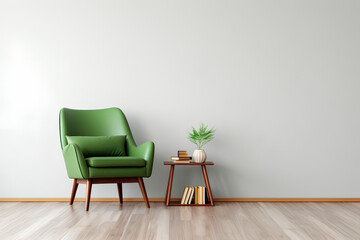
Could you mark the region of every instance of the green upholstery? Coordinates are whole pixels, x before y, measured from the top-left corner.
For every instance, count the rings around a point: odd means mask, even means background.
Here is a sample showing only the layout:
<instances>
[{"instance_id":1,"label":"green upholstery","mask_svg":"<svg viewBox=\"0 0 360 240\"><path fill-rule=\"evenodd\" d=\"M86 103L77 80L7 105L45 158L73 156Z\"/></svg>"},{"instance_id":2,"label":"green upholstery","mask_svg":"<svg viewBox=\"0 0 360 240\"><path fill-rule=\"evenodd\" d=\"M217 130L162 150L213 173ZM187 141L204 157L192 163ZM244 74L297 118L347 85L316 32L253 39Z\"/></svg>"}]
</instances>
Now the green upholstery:
<instances>
[{"instance_id":1,"label":"green upholstery","mask_svg":"<svg viewBox=\"0 0 360 240\"><path fill-rule=\"evenodd\" d=\"M116 157L112 156L113 157L90 157L85 159L89 167L145 167L147 162L143 159L137 157L125 156Z\"/></svg>"},{"instance_id":2,"label":"green upholstery","mask_svg":"<svg viewBox=\"0 0 360 240\"><path fill-rule=\"evenodd\" d=\"M69 178L83 179L94 178L132 177L150 177L152 172L154 153L154 142L147 142L138 146L136 145L132 135L126 118L122 111L117 108L113 108L94 110L77 110L64 108L60 110L60 140L66 167ZM104 158L93 156L85 156L78 145L73 143L68 142L67 136L118 136L125 135L125 148L126 156L119 158L110 158L113 156L101 156Z\"/></svg>"},{"instance_id":3,"label":"green upholstery","mask_svg":"<svg viewBox=\"0 0 360 240\"><path fill-rule=\"evenodd\" d=\"M78 146L74 144L67 144L63 149L63 154L68 175L70 178L74 178L85 179L89 178L89 172L87 164L83 155Z\"/></svg>"},{"instance_id":4,"label":"green upholstery","mask_svg":"<svg viewBox=\"0 0 360 240\"><path fill-rule=\"evenodd\" d=\"M77 144L80 149L85 157L92 156L125 156L126 154L125 146L126 136L122 135L118 136L67 136L66 138L69 144Z\"/></svg>"},{"instance_id":5,"label":"green upholstery","mask_svg":"<svg viewBox=\"0 0 360 240\"><path fill-rule=\"evenodd\" d=\"M105 176L109 178L117 177L121 176L122 177L131 177L142 176L146 176L146 172L148 170L145 168L101 168L89 167L89 178L102 178Z\"/></svg>"}]
</instances>

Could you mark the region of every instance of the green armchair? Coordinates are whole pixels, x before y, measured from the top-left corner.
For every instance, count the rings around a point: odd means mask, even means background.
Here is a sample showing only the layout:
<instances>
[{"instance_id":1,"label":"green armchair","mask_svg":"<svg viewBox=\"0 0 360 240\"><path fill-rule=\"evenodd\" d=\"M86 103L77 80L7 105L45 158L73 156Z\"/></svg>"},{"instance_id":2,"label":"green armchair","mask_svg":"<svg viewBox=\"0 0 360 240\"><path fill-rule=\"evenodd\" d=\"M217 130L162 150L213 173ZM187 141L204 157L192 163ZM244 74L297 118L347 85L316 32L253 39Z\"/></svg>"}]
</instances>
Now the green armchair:
<instances>
[{"instance_id":1,"label":"green armchair","mask_svg":"<svg viewBox=\"0 0 360 240\"><path fill-rule=\"evenodd\" d=\"M60 110L59 126L61 146L65 162L67 173L70 179L74 179L72 192L70 200L72 206L79 183L87 185L86 198L86 211L88 211L89 207L92 184L109 183L117 183L120 204L123 204L122 189L122 183L138 183L140 187L146 206L150 207L142 177L150 177L152 172L154 153L154 142L147 142L139 146L136 145L132 135L126 118L122 111L117 108L113 108L93 110L77 110L65 108Z\"/></svg>"}]
</instances>

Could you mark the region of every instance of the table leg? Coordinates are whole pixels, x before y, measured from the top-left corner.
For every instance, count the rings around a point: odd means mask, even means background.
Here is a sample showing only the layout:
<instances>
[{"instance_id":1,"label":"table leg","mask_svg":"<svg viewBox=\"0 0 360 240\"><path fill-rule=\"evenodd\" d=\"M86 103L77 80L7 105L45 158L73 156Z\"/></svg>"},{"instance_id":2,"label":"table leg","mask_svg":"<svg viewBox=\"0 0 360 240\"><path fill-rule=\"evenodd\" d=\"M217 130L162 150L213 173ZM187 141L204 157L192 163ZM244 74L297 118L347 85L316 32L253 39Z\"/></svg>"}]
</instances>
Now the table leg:
<instances>
[{"instance_id":1,"label":"table leg","mask_svg":"<svg viewBox=\"0 0 360 240\"><path fill-rule=\"evenodd\" d=\"M172 165L171 166L169 176L168 185L166 194L165 199L165 203L168 207L170 203L171 190L172 188L173 175L174 173L174 167L176 166Z\"/></svg>"},{"instance_id":2,"label":"table leg","mask_svg":"<svg viewBox=\"0 0 360 240\"><path fill-rule=\"evenodd\" d=\"M201 165L202 170L204 178L205 183L207 190L208 195L210 202L211 205L214 206L214 202L211 190L209 181L207 173L206 167L205 165Z\"/></svg>"}]
</instances>

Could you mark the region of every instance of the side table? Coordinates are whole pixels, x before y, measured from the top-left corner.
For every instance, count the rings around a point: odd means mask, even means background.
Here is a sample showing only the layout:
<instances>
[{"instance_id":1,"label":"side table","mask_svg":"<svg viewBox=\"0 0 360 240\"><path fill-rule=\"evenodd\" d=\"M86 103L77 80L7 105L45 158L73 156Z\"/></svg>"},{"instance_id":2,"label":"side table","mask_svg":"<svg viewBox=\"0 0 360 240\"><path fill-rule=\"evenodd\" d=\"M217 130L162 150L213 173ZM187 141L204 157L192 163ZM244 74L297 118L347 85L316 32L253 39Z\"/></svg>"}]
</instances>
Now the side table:
<instances>
[{"instance_id":1,"label":"side table","mask_svg":"<svg viewBox=\"0 0 360 240\"><path fill-rule=\"evenodd\" d=\"M166 206L215 206L211 190L207 172L206 167L206 165L214 165L214 163L212 162L196 163L198 162L182 163L177 163L173 161L164 161L164 165L170 165L170 170L168 184L165 198L165 202ZM172 186L174 171L176 165L189 166L201 166L207 191L207 195L210 202L211 203L201 204L188 204L172 203L170 202Z\"/></svg>"}]
</instances>

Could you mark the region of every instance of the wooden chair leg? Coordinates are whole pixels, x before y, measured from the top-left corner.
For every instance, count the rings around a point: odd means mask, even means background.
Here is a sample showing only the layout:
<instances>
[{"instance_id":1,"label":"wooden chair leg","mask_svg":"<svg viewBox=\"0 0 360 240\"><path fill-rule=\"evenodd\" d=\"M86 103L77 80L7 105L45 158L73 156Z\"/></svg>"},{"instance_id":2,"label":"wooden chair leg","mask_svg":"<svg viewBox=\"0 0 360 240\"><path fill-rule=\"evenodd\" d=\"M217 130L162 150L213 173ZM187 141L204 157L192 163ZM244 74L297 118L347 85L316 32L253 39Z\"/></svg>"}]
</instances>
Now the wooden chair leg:
<instances>
[{"instance_id":1,"label":"wooden chair leg","mask_svg":"<svg viewBox=\"0 0 360 240\"><path fill-rule=\"evenodd\" d=\"M120 204L124 203L123 202L122 189L122 183L117 183L117 185L119 197Z\"/></svg>"},{"instance_id":2,"label":"wooden chair leg","mask_svg":"<svg viewBox=\"0 0 360 240\"><path fill-rule=\"evenodd\" d=\"M90 198L92 185L92 179L88 179L87 181L87 185L86 200L86 211L90 210L89 209Z\"/></svg>"},{"instance_id":3,"label":"wooden chair leg","mask_svg":"<svg viewBox=\"0 0 360 240\"><path fill-rule=\"evenodd\" d=\"M77 179L74 179L72 191L70 201L70 205L72 205L74 201L76 193L78 186Z\"/></svg>"},{"instance_id":4,"label":"wooden chair leg","mask_svg":"<svg viewBox=\"0 0 360 240\"><path fill-rule=\"evenodd\" d=\"M144 178L140 177L139 176L138 181L144 200L147 207L148 208L150 208L149 202L147 196L146 190L144 184L143 179Z\"/></svg>"}]
</instances>

